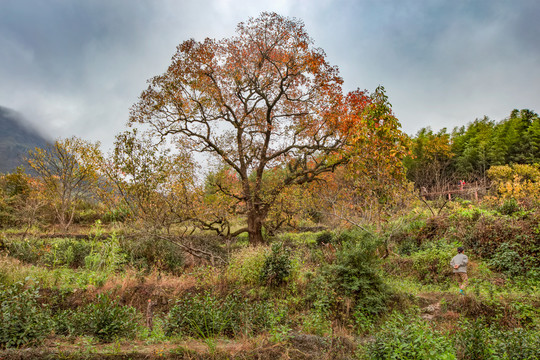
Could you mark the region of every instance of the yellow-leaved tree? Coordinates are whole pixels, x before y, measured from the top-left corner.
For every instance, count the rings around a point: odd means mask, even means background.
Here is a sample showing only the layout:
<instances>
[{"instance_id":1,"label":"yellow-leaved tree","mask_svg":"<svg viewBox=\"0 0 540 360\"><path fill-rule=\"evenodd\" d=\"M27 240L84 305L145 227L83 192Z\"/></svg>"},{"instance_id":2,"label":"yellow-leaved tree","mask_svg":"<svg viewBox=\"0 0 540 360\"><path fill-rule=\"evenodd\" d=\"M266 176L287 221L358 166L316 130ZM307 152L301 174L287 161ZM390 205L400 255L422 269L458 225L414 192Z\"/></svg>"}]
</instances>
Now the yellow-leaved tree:
<instances>
[{"instance_id":1,"label":"yellow-leaved tree","mask_svg":"<svg viewBox=\"0 0 540 360\"><path fill-rule=\"evenodd\" d=\"M42 182L43 190L42 196L53 209L56 221L65 231L69 228L73 221L77 203L83 200L91 198L94 193L94 187L96 186L99 174L96 164L96 159L102 158L98 143L94 143L75 137L57 140L53 143L43 148L37 148L30 150L27 156L27 162L30 167L37 175L38 179Z\"/></svg>"}]
</instances>

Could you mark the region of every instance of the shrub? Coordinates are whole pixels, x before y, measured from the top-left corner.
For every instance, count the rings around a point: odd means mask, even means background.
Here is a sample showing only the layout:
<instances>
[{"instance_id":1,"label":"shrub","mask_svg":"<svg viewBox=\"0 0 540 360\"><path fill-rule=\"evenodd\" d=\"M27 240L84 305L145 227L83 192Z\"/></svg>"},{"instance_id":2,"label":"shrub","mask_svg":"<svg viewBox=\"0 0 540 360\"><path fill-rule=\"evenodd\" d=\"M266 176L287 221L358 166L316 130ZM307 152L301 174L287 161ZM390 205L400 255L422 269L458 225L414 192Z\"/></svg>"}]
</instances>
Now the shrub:
<instances>
[{"instance_id":1,"label":"shrub","mask_svg":"<svg viewBox=\"0 0 540 360\"><path fill-rule=\"evenodd\" d=\"M84 259L92 252L92 245L90 242L86 241L69 238L59 239L43 245L42 250L43 255L40 260L42 264L54 267L58 266L81 267L85 264Z\"/></svg>"},{"instance_id":2,"label":"shrub","mask_svg":"<svg viewBox=\"0 0 540 360\"><path fill-rule=\"evenodd\" d=\"M317 309L304 316L302 327L304 332L312 334L319 336L327 336L331 335L332 331L332 323L325 312Z\"/></svg>"},{"instance_id":3,"label":"shrub","mask_svg":"<svg viewBox=\"0 0 540 360\"><path fill-rule=\"evenodd\" d=\"M406 359L410 360L439 359L456 359L451 342L443 334L433 330L424 322L420 320L414 314L409 316L399 315L395 315L382 327L381 331L376 334L374 340L367 348L367 354L370 359Z\"/></svg>"},{"instance_id":4,"label":"shrub","mask_svg":"<svg viewBox=\"0 0 540 360\"><path fill-rule=\"evenodd\" d=\"M120 245L120 241L114 233L108 238L101 241L93 240L91 253L84 258L85 267L90 270L94 270L115 271L121 268L121 266L125 263L127 256L123 251Z\"/></svg>"},{"instance_id":5,"label":"shrub","mask_svg":"<svg viewBox=\"0 0 540 360\"><path fill-rule=\"evenodd\" d=\"M38 343L50 333L51 320L49 310L38 303L40 296L37 287L31 287L25 288L24 283L16 283L9 286L0 285L0 348L18 347L33 343Z\"/></svg>"},{"instance_id":6,"label":"shrub","mask_svg":"<svg viewBox=\"0 0 540 360\"><path fill-rule=\"evenodd\" d=\"M20 241L18 240L5 240L5 246L11 256L20 260L27 263L32 263L36 264L39 260L41 255L40 247L35 242L27 240Z\"/></svg>"},{"instance_id":7,"label":"shrub","mask_svg":"<svg viewBox=\"0 0 540 360\"><path fill-rule=\"evenodd\" d=\"M418 244L418 240L412 236L408 236L401 239L400 240L398 244L397 253L400 255L410 255L415 252L419 251L420 247Z\"/></svg>"},{"instance_id":8,"label":"shrub","mask_svg":"<svg viewBox=\"0 0 540 360\"><path fill-rule=\"evenodd\" d=\"M320 233L310 232L287 232L276 236L276 240L280 242L285 246L293 248L303 245L309 245L316 244L316 239Z\"/></svg>"},{"instance_id":9,"label":"shrub","mask_svg":"<svg viewBox=\"0 0 540 360\"><path fill-rule=\"evenodd\" d=\"M413 269L416 278L421 282L425 284L433 284L448 283L452 278L452 270L450 266L450 262L454 252L457 247L457 244L446 244L442 242L437 242L435 243L431 243L422 250L411 255Z\"/></svg>"},{"instance_id":10,"label":"shrub","mask_svg":"<svg viewBox=\"0 0 540 360\"><path fill-rule=\"evenodd\" d=\"M126 256L120 246L119 240L114 233L109 238L102 240L80 240L71 238L27 241L13 240L9 241L6 245L11 255L20 260L29 263L53 267L67 266L76 268L81 267L85 267L91 270L108 270L113 271L118 269L125 261Z\"/></svg>"},{"instance_id":11,"label":"shrub","mask_svg":"<svg viewBox=\"0 0 540 360\"><path fill-rule=\"evenodd\" d=\"M94 336L104 342L109 342L120 337L130 337L134 335L137 328L138 318L136 311L133 307L117 305L107 294L100 294L94 303L89 304L76 313L73 318L73 322L71 325L75 334L82 334ZM64 325L68 330L70 324Z\"/></svg>"},{"instance_id":12,"label":"shrub","mask_svg":"<svg viewBox=\"0 0 540 360\"><path fill-rule=\"evenodd\" d=\"M52 318L54 331L58 335L63 335L67 336L75 334L80 329L76 329L75 325L75 320L77 316L75 311L68 309L67 310L63 310L56 313Z\"/></svg>"},{"instance_id":13,"label":"shrub","mask_svg":"<svg viewBox=\"0 0 540 360\"><path fill-rule=\"evenodd\" d=\"M518 246L514 244L503 243L498 249L493 256L489 261L489 265L496 269L498 271L504 272L506 274L512 277L520 275L524 273L524 267L521 255L514 249Z\"/></svg>"},{"instance_id":14,"label":"shrub","mask_svg":"<svg viewBox=\"0 0 540 360\"><path fill-rule=\"evenodd\" d=\"M376 240L369 242L365 242L346 247L338 253L335 264L330 264L323 270L327 273L327 277L336 289L338 294L342 294L352 297L355 301L356 308L362 309L365 313L372 314L377 314L386 309L385 304L389 294L389 290L384 282L379 270L377 258L375 251L378 244Z\"/></svg>"},{"instance_id":15,"label":"shrub","mask_svg":"<svg viewBox=\"0 0 540 360\"><path fill-rule=\"evenodd\" d=\"M540 332L533 330L527 331L521 328L517 328L512 330L504 332L499 332L493 346L493 354L499 354L500 359L509 360L513 360L524 359L531 360L540 358L539 350L540 348Z\"/></svg>"},{"instance_id":16,"label":"shrub","mask_svg":"<svg viewBox=\"0 0 540 360\"><path fill-rule=\"evenodd\" d=\"M286 282L287 281L292 269L292 262L289 250L284 248L282 243L274 243L271 248L271 252L266 256L265 261L260 274L260 282L269 286L276 287Z\"/></svg>"},{"instance_id":17,"label":"shrub","mask_svg":"<svg viewBox=\"0 0 540 360\"><path fill-rule=\"evenodd\" d=\"M238 294L231 294L221 299L210 293L205 293L179 299L170 311L165 321L165 331L168 336L176 334L205 338L213 337L217 335L234 336L240 333L250 334L260 332L271 325L274 311L267 303L251 303Z\"/></svg>"},{"instance_id":18,"label":"shrub","mask_svg":"<svg viewBox=\"0 0 540 360\"><path fill-rule=\"evenodd\" d=\"M84 208L82 209L77 209L77 210L74 215L73 222L75 224L93 224L101 218L101 213L98 209L90 208Z\"/></svg>"},{"instance_id":19,"label":"shrub","mask_svg":"<svg viewBox=\"0 0 540 360\"><path fill-rule=\"evenodd\" d=\"M361 242L370 242L372 235L368 232L361 230L354 229L352 230L347 230L339 233L335 238L335 242L341 244L351 244Z\"/></svg>"},{"instance_id":20,"label":"shrub","mask_svg":"<svg viewBox=\"0 0 540 360\"><path fill-rule=\"evenodd\" d=\"M334 235L329 231L323 231L317 235L316 240L317 245L322 246L320 245L326 244L330 244L332 243L334 239Z\"/></svg>"},{"instance_id":21,"label":"shrub","mask_svg":"<svg viewBox=\"0 0 540 360\"><path fill-rule=\"evenodd\" d=\"M214 336L223 333L231 332L234 334L235 327L231 325L233 320L235 304L229 300L221 301L217 298L209 293L182 298L176 302L175 306L170 310L165 322L165 330L167 335L179 334L205 338Z\"/></svg>"},{"instance_id":22,"label":"shrub","mask_svg":"<svg viewBox=\"0 0 540 360\"><path fill-rule=\"evenodd\" d=\"M372 238L355 244L351 243L345 245L338 253L334 263L322 266L318 274L309 285L307 298L316 310L329 313L333 311L334 316L343 317L350 322L349 309L364 314L367 317L371 317L379 314L386 310L386 304L390 294L390 290L384 282L379 270L379 266L375 252L379 240ZM345 309L345 314L340 313L341 309Z\"/></svg>"},{"instance_id":23,"label":"shrub","mask_svg":"<svg viewBox=\"0 0 540 360\"><path fill-rule=\"evenodd\" d=\"M540 347L540 333L536 330L527 330L520 328L504 331L491 326L487 326L484 319L480 318L471 321L463 320L460 323L460 330L456 335L455 343L458 359L462 360L505 359L503 360L525 359L530 360L535 359L539 359L538 350Z\"/></svg>"},{"instance_id":24,"label":"shrub","mask_svg":"<svg viewBox=\"0 0 540 360\"><path fill-rule=\"evenodd\" d=\"M518 202L513 198L511 198L504 201L503 204L498 207L497 211L504 215L511 215L521 210L521 209Z\"/></svg>"},{"instance_id":25,"label":"shrub","mask_svg":"<svg viewBox=\"0 0 540 360\"><path fill-rule=\"evenodd\" d=\"M464 235L462 239L458 239L458 241L463 241L464 245L467 249L471 250L477 255L484 258L491 258L502 243L520 243L527 248L534 243L534 239L530 234L530 230L525 221L510 218L491 216L481 216L478 220Z\"/></svg>"},{"instance_id":26,"label":"shrub","mask_svg":"<svg viewBox=\"0 0 540 360\"><path fill-rule=\"evenodd\" d=\"M461 330L457 335L455 340L458 359L476 360L491 359L492 351L490 347L490 330L486 325L484 319L480 318L469 322L466 320L462 320L459 326Z\"/></svg>"},{"instance_id":27,"label":"shrub","mask_svg":"<svg viewBox=\"0 0 540 360\"><path fill-rule=\"evenodd\" d=\"M123 242L122 246L127 254L127 262L138 269L144 270L148 270L153 267L157 267L175 274L180 273L184 265L184 256L180 247L166 240L150 237L145 237L135 241L131 240L127 240Z\"/></svg>"},{"instance_id":28,"label":"shrub","mask_svg":"<svg viewBox=\"0 0 540 360\"><path fill-rule=\"evenodd\" d=\"M130 214L130 213L129 209L123 208L117 208L106 212L102 217L102 221L106 223L119 222L124 222Z\"/></svg>"}]
</instances>

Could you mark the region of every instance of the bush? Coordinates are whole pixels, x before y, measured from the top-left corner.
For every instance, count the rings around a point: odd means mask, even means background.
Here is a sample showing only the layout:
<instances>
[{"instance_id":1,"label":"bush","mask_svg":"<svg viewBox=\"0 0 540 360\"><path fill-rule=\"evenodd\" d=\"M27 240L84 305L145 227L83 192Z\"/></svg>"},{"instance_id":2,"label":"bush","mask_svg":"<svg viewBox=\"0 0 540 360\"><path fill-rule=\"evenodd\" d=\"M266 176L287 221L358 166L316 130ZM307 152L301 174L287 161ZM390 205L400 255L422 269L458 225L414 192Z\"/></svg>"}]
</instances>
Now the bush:
<instances>
[{"instance_id":1,"label":"bush","mask_svg":"<svg viewBox=\"0 0 540 360\"><path fill-rule=\"evenodd\" d=\"M165 321L165 331L168 336L176 334L205 338L213 337L217 335L223 335L231 337L242 333L247 334L258 333L271 326L274 310L266 303L250 303L244 298L237 294L232 294L220 299L207 292L178 300L169 313Z\"/></svg>"},{"instance_id":2,"label":"bush","mask_svg":"<svg viewBox=\"0 0 540 360\"><path fill-rule=\"evenodd\" d=\"M77 313L70 309L66 309L68 310L63 310L58 312L54 315L52 320L53 322L53 326L55 334L67 336L76 334L79 329L81 334L84 332L79 328L76 328L75 320L77 317Z\"/></svg>"},{"instance_id":3,"label":"bush","mask_svg":"<svg viewBox=\"0 0 540 360\"><path fill-rule=\"evenodd\" d=\"M451 281L453 272L450 266L450 262L457 248L457 244L448 244L441 242L434 243L431 243L422 250L414 253L411 256L414 273L417 280L425 284L434 284L447 283Z\"/></svg>"},{"instance_id":4,"label":"bush","mask_svg":"<svg viewBox=\"0 0 540 360\"><path fill-rule=\"evenodd\" d=\"M334 235L329 231L323 231L317 235L316 240L317 245L322 246L320 245L326 244L330 244L332 243L334 239Z\"/></svg>"},{"instance_id":5,"label":"bush","mask_svg":"<svg viewBox=\"0 0 540 360\"><path fill-rule=\"evenodd\" d=\"M332 323L325 312L317 309L309 313L304 317L302 327L303 331L307 333L312 334L319 336L328 336L332 334Z\"/></svg>"},{"instance_id":6,"label":"bush","mask_svg":"<svg viewBox=\"0 0 540 360\"><path fill-rule=\"evenodd\" d=\"M502 359L507 360L522 359L526 360L540 359L538 349L540 349L540 333L536 330L527 330L520 328L504 331L491 326L487 326L484 319L480 318L472 321L464 320L460 322L461 331L456 334L455 342L458 359L465 360Z\"/></svg>"},{"instance_id":7,"label":"bush","mask_svg":"<svg viewBox=\"0 0 540 360\"><path fill-rule=\"evenodd\" d=\"M389 290L384 282L372 255L363 248L357 246L352 249L339 253L335 264L328 265L325 271L327 271L327 277L336 289L338 294L342 294L352 297L355 301L356 308L362 309L365 313L374 315L380 313L386 309L386 301L389 295ZM329 279L333 276L333 280Z\"/></svg>"},{"instance_id":8,"label":"bush","mask_svg":"<svg viewBox=\"0 0 540 360\"><path fill-rule=\"evenodd\" d=\"M489 265L496 269L498 271L504 272L506 274L512 277L518 276L524 273L524 266L521 255L514 249L518 246L514 244L503 243L498 249L493 256L489 261Z\"/></svg>"},{"instance_id":9,"label":"bush","mask_svg":"<svg viewBox=\"0 0 540 360\"><path fill-rule=\"evenodd\" d=\"M341 232L335 237L335 242L339 244L352 244L360 242L370 242L372 235L366 231L353 229L355 230L349 230Z\"/></svg>"},{"instance_id":10,"label":"bush","mask_svg":"<svg viewBox=\"0 0 540 360\"><path fill-rule=\"evenodd\" d=\"M43 256L40 258L39 262L45 265L53 267L60 266L67 266L76 268L83 267L85 263L84 260L92 251L92 245L90 242L76 239L67 238L65 239L59 239L46 244L42 244L42 252Z\"/></svg>"},{"instance_id":11,"label":"bush","mask_svg":"<svg viewBox=\"0 0 540 360\"><path fill-rule=\"evenodd\" d=\"M37 264L42 254L42 249L37 243L37 241L33 242L26 240L21 241L17 240L9 240L5 239L5 246L11 256L20 260L24 262L29 263Z\"/></svg>"},{"instance_id":12,"label":"bush","mask_svg":"<svg viewBox=\"0 0 540 360\"><path fill-rule=\"evenodd\" d=\"M85 267L89 270L115 271L121 268L126 261L127 256L123 251L121 247L120 242L116 235L113 232L110 237L101 241L94 240L92 243L92 249L89 255L84 258Z\"/></svg>"},{"instance_id":13,"label":"bush","mask_svg":"<svg viewBox=\"0 0 540 360\"><path fill-rule=\"evenodd\" d=\"M451 342L443 334L433 330L424 322L420 320L414 314L407 317L402 315L395 315L382 327L381 331L376 334L373 343L369 344L367 348L367 354L369 359L405 359L409 360L440 359L456 359Z\"/></svg>"},{"instance_id":14,"label":"bush","mask_svg":"<svg viewBox=\"0 0 540 360\"><path fill-rule=\"evenodd\" d=\"M0 285L0 348L18 347L30 344L38 343L42 340L50 333L51 321L49 310L45 307L38 303L40 296L37 287L31 287L25 288L24 283L17 283L9 286Z\"/></svg>"},{"instance_id":15,"label":"bush","mask_svg":"<svg viewBox=\"0 0 540 360\"><path fill-rule=\"evenodd\" d=\"M18 240L13 240L6 242L6 246L12 256L24 262L51 267L56 267L67 266L75 268L84 267L91 270L108 270L113 271L118 269L125 261L126 256L121 249L119 240L114 233L109 238L102 240L80 240L71 238L59 239L39 240L35 239L31 241L26 240L22 241Z\"/></svg>"},{"instance_id":16,"label":"bush","mask_svg":"<svg viewBox=\"0 0 540 360\"><path fill-rule=\"evenodd\" d=\"M75 212L73 220L73 224L93 224L100 219L102 215L100 211L98 209L90 208L85 208L83 209L79 209Z\"/></svg>"},{"instance_id":17,"label":"bush","mask_svg":"<svg viewBox=\"0 0 540 360\"><path fill-rule=\"evenodd\" d=\"M510 199L505 200L503 204L499 206L498 210L501 214L506 215L511 215L521 210L521 209L518 202L514 198L510 198Z\"/></svg>"},{"instance_id":18,"label":"bush","mask_svg":"<svg viewBox=\"0 0 540 360\"><path fill-rule=\"evenodd\" d=\"M274 243L271 248L271 252L266 256L265 261L260 274L260 280L262 283L272 287L276 287L286 282L287 281L292 269L292 262L289 250L284 248L282 243Z\"/></svg>"},{"instance_id":19,"label":"bush","mask_svg":"<svg viewBox=\"0 0 540 360\"><path fill-rule=\"evenodd\" d=\"M184 256L180 247L166 240L149 237L145 237L136 241L130 240L124 241L122 245L127 254L127 262L139 270L150 270L153 266L168 271L174 274L179 274L183 268L184 264Z\"/></svg>"},{"instance_id":20,"label":"bush","mask_svg":"<svg viewBox=\"0 0 540 360\"><path fill-rule=\"evenodd\" d=\"M337 254L335 263L322 266L318 274L312 281L308 290L308 298L317 310L323 310L328 312L343 309L354 309L368 317L375 316L386 310L386 303L390 295L390 290L384 282L379 270L379 266L375 252L379 240L371 238L370 240L364 240L356 244L352 243L346 244ZM341 316L342 314L334 312L334 316Z\"/></svg>"},{"instance_id":21,"label":"bush","mask_svg":"<svg viewBox=\"0 0 540 360\"><path fill-rule=\"evenodd\" d=\"M93 336L104 342L110 342L116 338L123 337L130 337L135 335L139 318L134 308L130 306L122 306L117 304L106 294L100 294L94 303L88 304L79 311L74 314L72 324L57 322L58 329L64 329L68 332L72 331L74 334L89 335ZM60 321L63 318L59 317Z\"/></svg>"},{"instance_id":22,"label":"bush","mask_svg":"<svg viewBox=\"0 0 540 360\"><path fill-rule=\"evenodd\" d=\"M487 258L492 258L499 248L502 243L520 244L525 252L532 255L531 251L534 251L536 239L531 233L532 231L527 221L520 219L492 216L482 216L468 229L464 229L461 239L455 239L461 242L462 241L465 247L480 257Z\"/></svg>"},{"instance_id":23,"label":"bush","mask_svg":"<svg viewBox=\"0 0 540 360\"><path fill-rule=\"evenodd\" d=\"M102 221L106 223L119 222L123 222L127 219L130 214L130 213L129 209L123 208L117 208L106 212L102 217Z\"/></svg>"},{"instance_id":24,"label":"bush","mask_svg":"<svg viewBox=\"0 0 540 360\"><path fill-rule=\"evenodd\" d=\"M493 346L493 353L499 355L501 359L508 360L514 360L524 359L531 360L540 358L539 350L540 348L540 332L533 330L527 331L521 328L517 328L512 330L504 332L499 332Z\"/></svg>"},{"instance_id":25,"label":"bush","mask_svg":"<svg viewBox=\"0 0 540 360\"><path fill-rule=\"evenodd\" d=\"M475 360L492 359L492 352L489 341L490 333L489 329L486 325L484 320L480 318L470 322L463 320L461 321L459 326L461 330L457 335L455 342L457 351L458 359L466 359Z\"/></svg>"}]
</instances>

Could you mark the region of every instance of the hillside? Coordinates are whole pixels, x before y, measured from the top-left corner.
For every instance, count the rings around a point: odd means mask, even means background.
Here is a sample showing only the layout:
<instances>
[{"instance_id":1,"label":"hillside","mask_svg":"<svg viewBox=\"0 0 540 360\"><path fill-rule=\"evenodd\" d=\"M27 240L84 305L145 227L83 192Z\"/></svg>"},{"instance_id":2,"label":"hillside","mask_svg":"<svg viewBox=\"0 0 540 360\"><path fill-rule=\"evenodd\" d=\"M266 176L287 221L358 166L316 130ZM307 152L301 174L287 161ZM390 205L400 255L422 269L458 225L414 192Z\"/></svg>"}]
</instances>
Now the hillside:
<instances>
[{"instance_id":1,"label":"hillside","mask_svg":"<svg viewBox=\"0 0 540 360\"><path fill-rule=\"evenodd\" d=\"M23 163L22 158L30 148L45 146L47 140L28 124L20 114L10 109L0 106L0 173L7 173Z\"/></svg>"},{"instance_id":2,"label":"hillside","mask_svg":"<svg viewBox=\"0 0 540 360\"><path fill-rule=\"evenodd\" d=\"M79 227L79 234L49 236L43 230L27 232L28 238L23 240L15 228L0 234L0 319L0 359L7 359L233 359L237 360L422 359L484 360L499 359L539 359L540 339L538 233L540 213L517 206L511 211L506 207L495 208L460 200L451 202L439 216L433 216L418 203L407 214L388 223L388 232L373 233L358 229L330 229L319 232L285 232L266 238L267 244L248 246L243 236L225 244L211 235L201 233L183 241L204 253L227 261L213 265L206 259L196 257L162 237L138 232L128 223L97 223L92 227ZM464 246L467 251L469 283L462 296L449 264L458 246ZM381 258L383 246L391 249L387 257Z\"/></svg>"}]
</instances>

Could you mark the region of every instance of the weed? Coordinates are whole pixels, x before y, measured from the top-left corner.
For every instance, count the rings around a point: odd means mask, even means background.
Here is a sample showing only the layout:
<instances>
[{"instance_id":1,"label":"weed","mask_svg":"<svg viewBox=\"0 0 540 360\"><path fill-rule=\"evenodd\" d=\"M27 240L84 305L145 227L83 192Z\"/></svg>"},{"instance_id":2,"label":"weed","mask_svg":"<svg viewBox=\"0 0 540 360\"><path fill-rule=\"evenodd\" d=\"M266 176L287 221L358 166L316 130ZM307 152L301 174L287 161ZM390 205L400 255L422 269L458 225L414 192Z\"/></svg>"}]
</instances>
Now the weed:
<instances>
[{"instance_id":1,"label":"weed","mask_svg":"<svg viewBox=\"0 0 540 360\"><path fill-rule=\"evenodd\" d=\"M219 334L233 335L237 330L236 323L241 310L243 307L236 296L229 296L222 301L208 292L203 294L180 299L170 311L167 317L165 327L167 335L180 334L204 338L214 337Z\"/></svg>"},{"instance_id":2,"label":"weed","mask_svg":"<svg viewBox=\"0 0 540 360\"><path fill-rule=\"evenodd\" d=\"M180 274L184 265L184 256L179 246L163 239L154 238L150 236L147 236L136 240L123 240L121 245L127 255L127 262L135 268L148 271L153 267L168 271L174 274Z\"/></svg>"},{"instance_id":3,"label":"weed","mask_svg":"<svg viewBox=\"0 0 540 360\"><path fill-rule=\"evenodd\" d=\"M325 311L319 309L315 309L310 312L303 318L303 322L302 327L304 332L315 335L320 336L329 336L332 332L332 324Z\"/></svg>"},{"instance_id":4,"label":"weed","mask_svg":"<svg viewBox=\"0 0 540 360\"><path fill-rule=\"evenodd\" d=\"M517 328L512 330L503 332L497 332L493 344L493 353L498 354L501 359L509 360L518 359L536 360L540 358L539 352L540 346L540 332L533 330L527 331L521 328Z\"/></svg>"},{"instance_id":5,"label":"weed","mask_svg":"<svg viewBox=\"0 0 540 360\"><path fill-rule=\"evenodd\" d=\"M266 253L269 249L265 247L254 247L250 246L241 249L232 255L227 268L226 273L227 276L231 281L249 285L258 285L260 282L260 278L266 259Z\"/></svg>"},{"instance_id":6,"label":"weed","mask_svg":"<svg viewBox=\"0 0 540 360\"><path fill-rule=\"evenodd\" d=\"M411 255L413 269L415 273L415 277L421 282L425 284L438 284L451 282L452 277L452 270L449 264L454 252L457 247L457 243L449 244L442 242L434 242L424 249Z\"/></svg>"}]
</instances>

